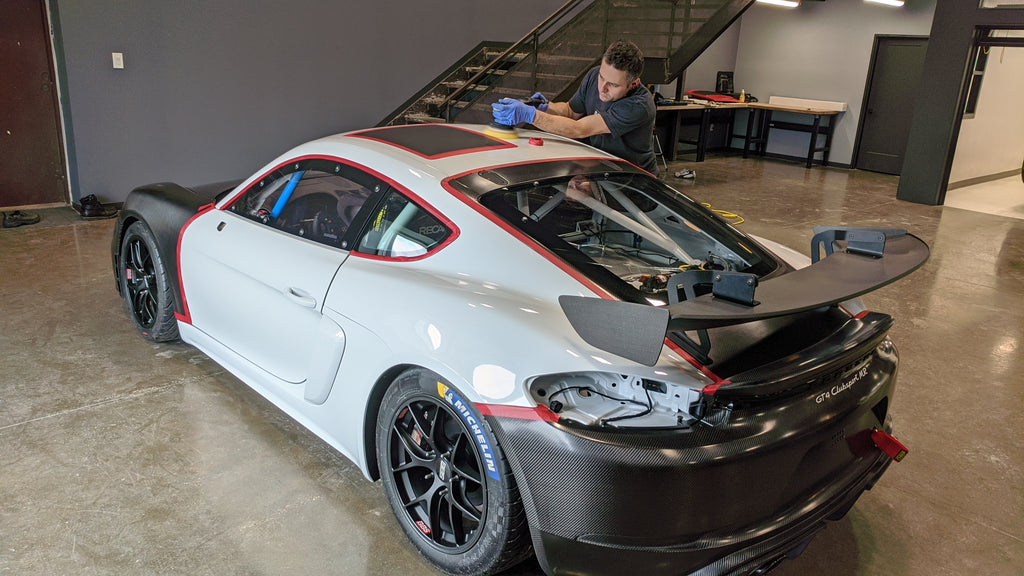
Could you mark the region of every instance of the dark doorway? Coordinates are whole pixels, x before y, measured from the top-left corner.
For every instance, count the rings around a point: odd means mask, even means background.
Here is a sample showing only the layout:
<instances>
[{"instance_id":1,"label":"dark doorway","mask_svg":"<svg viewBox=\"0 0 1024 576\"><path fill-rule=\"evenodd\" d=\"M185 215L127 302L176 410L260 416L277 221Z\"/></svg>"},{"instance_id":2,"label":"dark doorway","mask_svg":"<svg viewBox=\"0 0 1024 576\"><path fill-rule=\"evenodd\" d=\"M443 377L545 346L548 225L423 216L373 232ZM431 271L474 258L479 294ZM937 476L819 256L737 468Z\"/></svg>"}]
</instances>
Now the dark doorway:
<instances>
[{"instance_id":1,"label":"dark doorway","mask_svg":"<svg viewBox=\"0 0 1024 576\"><path fill-rule=\"evenodd\" d=\"M58 108L47 17L43 0L4 0L0 5L0 68L3 72L3 80L0 84L0 207L15 207L67 202L67 192Z\"/></svg>"},{"instance_id":2,"label":"dark doorway","mask_svg":"<svg viewBox=\"0 0 1024 576\"><path fill-rule=\"evenodd\" d=\"M920 37L877 36L867 83L856 152L855 168L897 175L901 172L912 119L915 101L922 97L917 90L923 68L928 39Z\"/></svg>"}]
</instances>

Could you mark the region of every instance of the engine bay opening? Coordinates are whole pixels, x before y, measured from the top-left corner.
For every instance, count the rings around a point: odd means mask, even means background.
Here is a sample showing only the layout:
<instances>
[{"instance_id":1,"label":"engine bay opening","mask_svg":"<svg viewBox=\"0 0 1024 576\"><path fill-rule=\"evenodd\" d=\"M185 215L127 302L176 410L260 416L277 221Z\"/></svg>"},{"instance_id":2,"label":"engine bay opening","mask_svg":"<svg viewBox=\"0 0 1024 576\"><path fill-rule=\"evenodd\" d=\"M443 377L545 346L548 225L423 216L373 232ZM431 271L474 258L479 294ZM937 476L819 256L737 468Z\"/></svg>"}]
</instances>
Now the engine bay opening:
<instances>
[{"instance_id":1,"label":"engine bay opening","mask_svg":"<svg viewBox=\"0 0 1024 576\"><path fill-rule=\"evenodd\" d=\"M672 383L632 375L597 372L546 375L535 378L528 387L534 402L546 406L561 418L588 426L628 428L687 428L702 424L714 426L725 420L728 410L716 405L698 390Z\"/></svg>"}]
</instances>

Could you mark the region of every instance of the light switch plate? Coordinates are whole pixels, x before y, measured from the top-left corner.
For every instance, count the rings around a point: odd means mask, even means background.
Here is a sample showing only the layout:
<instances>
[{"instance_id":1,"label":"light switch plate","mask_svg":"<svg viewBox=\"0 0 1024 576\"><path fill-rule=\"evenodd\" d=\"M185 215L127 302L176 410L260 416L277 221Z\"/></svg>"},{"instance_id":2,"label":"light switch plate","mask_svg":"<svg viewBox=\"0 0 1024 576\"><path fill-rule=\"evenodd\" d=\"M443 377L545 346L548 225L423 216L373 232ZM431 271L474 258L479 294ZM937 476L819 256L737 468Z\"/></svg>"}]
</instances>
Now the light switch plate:
<instances>
[{"instance_id":1,"label":"light switch plate","mask_svg":"<svg viewBox=\"0 0 1024 576\"><path fill-rule=\"evenodd\" d=\"M114 69L124 69L124 62L123 53L117 52L112 52L112 63Z\"/></svg>"}]
</instances>

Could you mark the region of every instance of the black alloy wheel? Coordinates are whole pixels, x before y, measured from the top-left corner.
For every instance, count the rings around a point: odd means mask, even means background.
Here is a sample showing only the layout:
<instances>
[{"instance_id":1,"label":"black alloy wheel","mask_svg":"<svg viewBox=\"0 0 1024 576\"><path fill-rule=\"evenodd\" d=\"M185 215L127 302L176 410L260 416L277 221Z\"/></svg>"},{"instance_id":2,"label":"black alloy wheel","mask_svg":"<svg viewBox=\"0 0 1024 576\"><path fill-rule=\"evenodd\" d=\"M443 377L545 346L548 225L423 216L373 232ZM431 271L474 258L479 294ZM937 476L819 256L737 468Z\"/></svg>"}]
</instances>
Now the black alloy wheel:
<instances>
[{"instance_id":1,"label":"black alloy wheel","mask_svg":"<svg viewBox=\"0 0 1024 576\"><path fill-rule=\"evenodd\" d=\"M517 564L532 554L531 541L525 513L514 477L493 431L471 402L432 372L417 368L401 373L391 384L385 394L377 418L376 439L377 461L385 494L402 529L421 554L445 573L472 576L496 574Z\"/></svg>"},{"instance_id":2,"label":"black alloy wheel","mask_svg":"<svg viewBox=\"0 0 1024 576\"><path fill-rule=\"evenodd\" d=\"M174 313L172 296L166 270L157 248L153 234L143 222L134 222L127 229L122 240L119 258L119 281L127 312L142 335L152 341L168 341L179 337Z\"/></svg>"},{"instance_id":3,"label":"black alloy wheel","mask_svg":"<svg viewBox=\"0 0 1024 576\"><path fill-rule=\"evenodd\" d=\"M479 537L481 526L487 514L486 486L483 481L484 471L475 447L476 442L453 410L433 399L423 398L406 403L400 410L392 426L389 441L389 472L393 477L403 507L419 530L435 545L449 552L458 552L472 546Z\"/></svg>"},{"instance_id":4,"label":"black alloy wheel","mask_svg":"<svg viewBox=\"0 0 1024 576\"><path fill-rule=\"evenodd\" d=\"M129 301L132 313L140 326L145 329L151 329L155 323L158 304L157 300L156 277L152 257L142 238L134 235L126 244L125 265L125 278L127 290L126 296Z\"/></svg>"}]
</instances>

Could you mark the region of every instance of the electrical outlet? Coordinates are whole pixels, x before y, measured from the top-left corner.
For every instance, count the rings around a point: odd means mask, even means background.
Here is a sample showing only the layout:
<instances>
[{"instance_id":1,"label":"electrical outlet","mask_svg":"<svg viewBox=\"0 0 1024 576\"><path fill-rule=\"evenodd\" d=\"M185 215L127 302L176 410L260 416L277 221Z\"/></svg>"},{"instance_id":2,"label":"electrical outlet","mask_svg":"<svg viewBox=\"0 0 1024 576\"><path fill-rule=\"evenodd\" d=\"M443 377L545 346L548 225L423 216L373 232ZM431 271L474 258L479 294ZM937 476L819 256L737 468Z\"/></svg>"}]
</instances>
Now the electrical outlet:
<instances>
[{"instance_id":1,"label":"electrical outlet","mask_svg":"<svg viewBox=\"0 0 1024 576\"><path fill-rule=\"evenodd\" d=\"M124 69L124 62L123 53L117 52L112 52L112 63L114 69Z\"/></svg>"}]
</instances>

